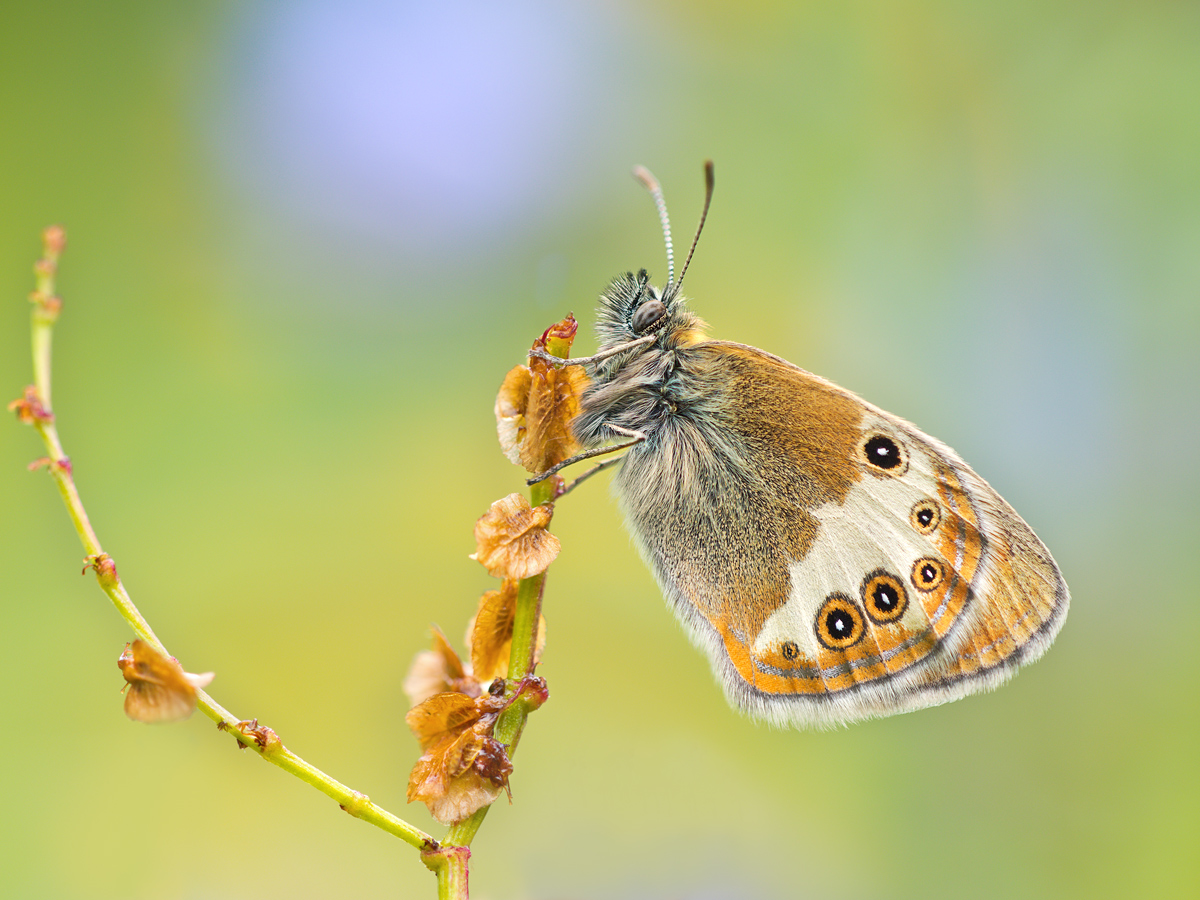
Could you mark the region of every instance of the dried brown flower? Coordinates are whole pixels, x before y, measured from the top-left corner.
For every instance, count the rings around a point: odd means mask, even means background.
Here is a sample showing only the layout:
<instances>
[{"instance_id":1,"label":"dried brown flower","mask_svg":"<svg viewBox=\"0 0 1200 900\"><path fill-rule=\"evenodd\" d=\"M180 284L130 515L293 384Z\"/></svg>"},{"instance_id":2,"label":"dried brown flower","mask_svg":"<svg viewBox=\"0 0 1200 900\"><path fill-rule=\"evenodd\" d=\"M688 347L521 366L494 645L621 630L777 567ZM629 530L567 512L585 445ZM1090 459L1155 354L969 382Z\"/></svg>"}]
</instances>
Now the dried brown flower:
<instances>
[{"instance_id":1,"label":"dried brown flower","mask_svg":"<svg viewBox=\"0 0 1200 900\"><path fill-rule=\"evenodd\" d=\"M508 579L503 582L500 590L486 591L481 598L478 609L467 630L467 644L471 660L471 668L478 681L485 684L498 677L505 677L508 673L519 582ZM545 644L545 617L539 617L537 641L535 653L535 664L539 660Z\"/></svg>"},{"instance_id":2,"label":"dried brown flower","mask_svg":"<svg viewBox=\"0 0 1200 900\"><path fill-rule=\"evenodd\" d=\"M475 528L477 551L470 557L482 563L492 576L510 579L526 578L543 572L557 556L560 550L560 541L546 530L552 514L550 507L543 505L533 508L522 494L514 493L493 503L487 512L477 522Z\"/></svg>"},{"instance_id":3,"label":"dried brown flower","mask_svg":"<svg viewBox=\"0 0 1200 900\"><path fill-rule=\"evenodd\" d=\"M145 723L161 723L179 721L189 717L197 705L197 690L207 685L214 677L213 673L195 674L184 672L178 661L159 652L153 645L139 639L127 645L117 662L127 684L124 708L128 718Z\"/></svg>"},{"instance_id":4,"label":"dried brown flower","mask_svg":"<svg viewBox=\"0 0 1200 900\"><path fill-rule=\"evenodd\" d=\"M506 704L505 698L484 694L476 699L460 693L447 692L433 696L410 711L405 719L420 741L424 752L412 769L407 794L408 801L424 801L435 819L446 825L460 821L495 800L506 786L512 767L505 748L493 736L496 719Z\"/></svg>"},{"instance_id":5,"label":"dried brown flower","mask_svg":"<svg viewBox=\"0 0 1200 900\"><path fill-rule=\"evenodd\" d=\"M527 432L526 413L532 376L529 366L517 365L507 373L496 399L494 410L497 421L498 438L505 456L514 464L520 465L522 446Z\"/></svg>"},{"instance_id":6,"label":"dried brown flower","mask_svg":"<svg viewBox=\"0 0 1200 900\"><path fill-rule=\"evenodd\" d=\"M474 698L482 693L482 686L450 645L441 631L435 625L432 629L433 635L433 649L420 651L414 659L404 683L403 688L414 708L436 694L444 692L458 692Z\"/></svg>"},{"instance_id":7,"label":"dried brown flower","mask_svg":"<svg viewBox=\"0 0 1200 900\"><path fill-rule=\"evenodd\" d=\"M275 731L266 725L259 725L257 718L250 720L242 720L233 725L228 725L223 721L217 723L217 729L223 731L236 732L258 747L265 757L283 748L282 742ZM237 741L239 749L245 750L249 744Z\"/></svg>"},{"instance_id":8,"label":"dried brown flower","mask_svg":"<svg viewBox=\"0 0 1200 900\"><path fill-rule=\"evenodd\" d=\"M581 366L558 368L537 357L531 357L527 366L517 366L508 373L497 396L495 407L499 440L506 456L532 473L541 473L579 452L581 448L571 432L570 423L578 413L580 396L589 381ZM567 356L578 327L573 315L550 327L532 346L560 357Z\"/></svg>"}]
</instances>

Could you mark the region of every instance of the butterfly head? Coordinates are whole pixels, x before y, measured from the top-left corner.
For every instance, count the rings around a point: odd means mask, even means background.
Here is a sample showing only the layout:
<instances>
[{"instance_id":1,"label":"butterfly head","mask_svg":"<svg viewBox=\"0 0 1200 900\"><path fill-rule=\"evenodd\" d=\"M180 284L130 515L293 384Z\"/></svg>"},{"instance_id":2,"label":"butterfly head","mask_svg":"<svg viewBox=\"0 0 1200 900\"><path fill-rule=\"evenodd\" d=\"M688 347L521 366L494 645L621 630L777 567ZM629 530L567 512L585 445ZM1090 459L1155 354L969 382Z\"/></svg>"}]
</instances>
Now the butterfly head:
<instances>
[{"instance_id":1,"label":"butterfly head","mask_svg":"<svg viewBox=\"0 0 1200 900\"><path fill-rule=\"evenodd\" d=\"M601 350L631 342L649 335L657 335L655 341L630 350L630 354L636 355L653 350L667 351L703 340L704 323L687 308L686 300L679 290L678 282L668 282L663 290L652 284L645 269L635 273L626 273L614 279L600 299L596 330ZM620 353L614 360L621 360L625 355Z\"/></svg>"}]
</instances>

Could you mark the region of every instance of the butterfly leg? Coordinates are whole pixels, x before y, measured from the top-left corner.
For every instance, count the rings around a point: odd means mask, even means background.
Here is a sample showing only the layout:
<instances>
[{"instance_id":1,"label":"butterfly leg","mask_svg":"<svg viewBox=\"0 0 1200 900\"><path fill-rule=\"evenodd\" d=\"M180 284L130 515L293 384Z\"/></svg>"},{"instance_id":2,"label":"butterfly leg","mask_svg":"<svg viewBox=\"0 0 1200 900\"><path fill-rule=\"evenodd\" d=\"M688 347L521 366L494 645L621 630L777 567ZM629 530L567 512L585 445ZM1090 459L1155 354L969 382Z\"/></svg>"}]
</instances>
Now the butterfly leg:
<instances>
[{"instance_id":1,"label":"butterfly leg","mask_svg":"<svg viewBox=\"0 0 1200 900\"><path fill-rule=\"evenodd\" d=\"M567 459L528 480L526 484L531 486L542 481L566 467L580 461L616 452L633 446L645 440L647 436L642 432L610 424L608 429L631 438L627 442L585 451ZM581 480L599 470L598 468L577 479Z\"/></svg>"},{"instance_id":2,"label":"butterfly leg","mask_svg":"<svg viewBox=\"0 0 1200 900\"><path fill-rule=\"evenodd\" d=\"M624 458L624 455L612 458L600 463L590 469L567 484L558 496L560 498L570 492L582 482L592 476L621 462Z\"/></svg>"}]
</instances>

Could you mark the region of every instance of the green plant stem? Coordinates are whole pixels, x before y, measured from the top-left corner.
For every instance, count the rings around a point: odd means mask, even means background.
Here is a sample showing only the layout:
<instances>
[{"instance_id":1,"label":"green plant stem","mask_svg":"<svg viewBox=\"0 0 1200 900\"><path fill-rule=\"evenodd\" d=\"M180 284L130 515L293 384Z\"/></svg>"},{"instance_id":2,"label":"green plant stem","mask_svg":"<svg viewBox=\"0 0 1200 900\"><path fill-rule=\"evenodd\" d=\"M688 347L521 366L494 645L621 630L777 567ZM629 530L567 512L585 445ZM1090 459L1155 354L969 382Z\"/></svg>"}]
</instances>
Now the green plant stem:
<instances>
[{"instance_id":1,"label":"green plant stem","mask_svg":"<svg viewBox=\"0 0 1200 900\"><path fill-rule=\"evenodd\" d=\"M202 691L197 691L198 708L207 716L224 727L244 746L255 750L262 758L299 778L335 800L350 814L378 827L417 848L428 850L440 846L432 837L370 801L366 795L348 788L287 749L279 742L266 742L262 746L238 728L240 720ZM49 469L57 484L71 518L101 587L138 637L152 644L163 654L170 655L134 604L118 577L90 522L74 481L70 463L64 451L52 416L34 419L34 426L46 445L49 456ZM33 319L34 385L38 398L49 412L52 330L56 315L49 315L44 304L35 300ZM48 299L53 293L53 265L39 267L39 293Z\"/></svg>"},{"instance_id":2,"label":"green plant stem","mask_svg":"<svg viewBox=\"0 0 1200 900\"><path fill-rule=\"evenodd\" d=\"M47 407L51 407L51 352L52 321L44 316L40 316L35 308L32 332L32 349L34 365L34 382L40 398Z\"/></svg>"},{"instance_id":3,"label":"green plant stem","mask_svg":"<svg viewBox=\"0 0 1200 900\"><path fill-rule=\"evenodd\" d=\"M465 846L444 846L435 851L423 853L422 858L426 866L436 874L439 900L466 900L469 895L468 885L470 849Z\"/></svg>"},{"instance_id":4,"label":"green plant stem","mask_svg":"<svg viewBox=\"0 0 1200 900\"><path fill-rule=\"evenodd\" d=\"M519 584L513 631L508 678L510 682L516 682L533 673L536 651L538 624L541 616L542 596L547 573L542 573L522 580ZM552 481L538 483L531 487L531 505L538 506L553 499L555 487ZM500 734L505 724L505 715L502 715L497 727L497 739L507 742Z\"/></svg>"},{"instance_id":5,"label":"green plant stem","mask_svg":"<svg viewBox=\"0 0 1200 900\"><path fill-rule=\"evenodd\" d=\"M540 617L546 573L542 573L522 580L519 585L512 640L508 678L511 691L525 677L533 673L537 628ZM519 699L500 714L494 732L496 740L506 746L510 759L514 754L529 713L529 707ZM468 847L490 809L490 805L480 809L466 819L452 826L443 842L444 846ZM531 487L531 504L535 506L553 499L554 483L546 480Z\"/></svg>"}]
</instances>

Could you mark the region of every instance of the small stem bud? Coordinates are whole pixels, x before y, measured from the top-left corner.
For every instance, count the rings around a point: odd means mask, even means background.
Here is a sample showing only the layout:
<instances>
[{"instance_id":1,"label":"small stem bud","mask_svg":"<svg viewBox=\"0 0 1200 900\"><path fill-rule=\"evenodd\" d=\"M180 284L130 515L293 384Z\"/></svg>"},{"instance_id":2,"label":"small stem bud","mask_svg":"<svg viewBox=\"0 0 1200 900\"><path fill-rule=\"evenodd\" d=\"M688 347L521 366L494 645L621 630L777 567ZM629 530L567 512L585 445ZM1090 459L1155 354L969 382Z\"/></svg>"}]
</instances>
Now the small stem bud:
<instances>
[{"instance_id":1,"label":"small stem bud","mask_svg":"<svg viewBox=\"0 0 1200 900\"><path fill-rule=\"evenodd\" d=\"M65 229L59 225L54 225L46 227L42 233L44 254L48 259L56 261L65 248L66 242Z\"/></svg>"},{"instance_id":2,"label":"small stem bud","mask_svg":"<svg viewBox=\"0 0 1200 900\"><path fill-rule=\"evenodd\" d=\"M115 563L110 555L106 553L100 553L86 558L84 567L81 574L85 573L89 567L94 569L99 585L106 591L115 588L119 581Z\"/></svg>"},{"instance_id":3,"label":"small stem bud","mask_svg":"<svg viewBox=\"0 0 1200 900\"><path fill-rule=\"evenodd\" d=\"M45 406L35 386L30 385L25 388L22 398L10 402L7 407L11 411L15 412L19 420L24 424L47 423L54 421L53 413Z\"/></svg>"},{"instance_id":4,"label":"small stem bud","mask_svg":"<svg viewBox=\"0 0 1200 900\"><path fill-rule=\"evenodd\" d=\"M29 299L35 306L34 315L36 325L52 325L57 321L62 308L62 302L60 298L42 290L36 290L30 293Z\"/></svg>"}]
</instances>

